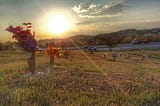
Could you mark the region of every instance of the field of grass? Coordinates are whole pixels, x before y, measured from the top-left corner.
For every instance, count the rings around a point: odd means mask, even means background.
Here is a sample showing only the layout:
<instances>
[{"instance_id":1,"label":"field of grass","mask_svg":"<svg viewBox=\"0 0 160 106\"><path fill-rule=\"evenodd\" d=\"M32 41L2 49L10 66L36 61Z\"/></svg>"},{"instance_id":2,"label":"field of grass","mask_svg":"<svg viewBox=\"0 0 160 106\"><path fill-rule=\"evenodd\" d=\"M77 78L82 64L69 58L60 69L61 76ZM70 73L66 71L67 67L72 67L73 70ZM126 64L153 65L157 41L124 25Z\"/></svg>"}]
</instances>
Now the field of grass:
<instances>
[{"instance_id":1,"label":"field of grass","mask_svg":"<svg viewBox=\"0 0 160 106\"><path fill-rule=\"evenodd\" d=\"M55 64L52 68L49 64L49 57L45 56L44 53L37 53L36 59L36 63L37 71L45 73L42 75L29 77L27 78L23 77L28 73L27 63L24 56L22 52L0 52L0 106L160 106L160 51L148 51L149 55L148 59L142 62L141 59L142 51L136 51L128 52L133 54L129 60L127 57L127 51L122 52L122 57L118 57L117 61L115 62L112 61L111 53L107 51L107 59L103 59L104 52L97 52L93 54L81 52L72 52L70 59L65 59L61 57L55 59Z\"/></svg>"}]
</instances>

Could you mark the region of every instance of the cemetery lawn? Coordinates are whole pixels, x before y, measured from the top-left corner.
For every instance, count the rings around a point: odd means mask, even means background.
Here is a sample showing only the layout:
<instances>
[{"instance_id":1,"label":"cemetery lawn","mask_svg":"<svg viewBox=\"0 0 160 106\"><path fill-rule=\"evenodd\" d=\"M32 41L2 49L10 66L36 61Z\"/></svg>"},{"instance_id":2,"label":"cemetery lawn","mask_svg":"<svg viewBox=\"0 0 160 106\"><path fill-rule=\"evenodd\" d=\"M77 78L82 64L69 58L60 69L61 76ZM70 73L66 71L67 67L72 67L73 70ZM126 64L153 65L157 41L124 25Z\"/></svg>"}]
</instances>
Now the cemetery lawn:
<instances>
[{"instance_id":1,"label":"cemetery lawn","mask_svg":"<svg viewBox=\"0 0 160 106\"><path fill-rule=\"evenodd\" d=\"M22 52L0 52L0 106L160 106L160 51L148 51L149 55L148 59L142 62L141 59L142 51L126 51L122 52L122 56L118 58L116 62L112 61L111 52L96 52L92 54L84 52L71 52L71 56L67 59L60 57L55 59L55 66L50 66L49 62L49 58L44 53L36 52L36 66L38 72L43 72L42 75L28 77L24 77L28 73L27 63L25 58ZM128 60L127 54L128 52L132 54L131 58ZM104 59L104 53L106 53L107 57L108 58Z\"/></svg>"}]
</instances>

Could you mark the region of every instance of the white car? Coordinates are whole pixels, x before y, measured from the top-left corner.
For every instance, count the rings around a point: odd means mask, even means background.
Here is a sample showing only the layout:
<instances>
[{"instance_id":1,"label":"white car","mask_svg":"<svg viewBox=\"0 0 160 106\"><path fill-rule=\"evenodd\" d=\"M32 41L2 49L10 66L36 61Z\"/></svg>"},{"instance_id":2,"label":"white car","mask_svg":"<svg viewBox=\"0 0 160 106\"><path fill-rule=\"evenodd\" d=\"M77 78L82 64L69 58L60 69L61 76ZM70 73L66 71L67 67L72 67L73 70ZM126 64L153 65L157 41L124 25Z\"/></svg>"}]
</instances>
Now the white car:
<instances>
[{"instance_id":1,"label":"white car","mask_svg":"<svg viewBox=\"0 0 160 106\"><path fill-rule=\"evenodd\" d=\"M89 51L96 51L98 49L96 47L92 46L85 46L84 48L88 50Z\"/></svg>"}]
</instances>

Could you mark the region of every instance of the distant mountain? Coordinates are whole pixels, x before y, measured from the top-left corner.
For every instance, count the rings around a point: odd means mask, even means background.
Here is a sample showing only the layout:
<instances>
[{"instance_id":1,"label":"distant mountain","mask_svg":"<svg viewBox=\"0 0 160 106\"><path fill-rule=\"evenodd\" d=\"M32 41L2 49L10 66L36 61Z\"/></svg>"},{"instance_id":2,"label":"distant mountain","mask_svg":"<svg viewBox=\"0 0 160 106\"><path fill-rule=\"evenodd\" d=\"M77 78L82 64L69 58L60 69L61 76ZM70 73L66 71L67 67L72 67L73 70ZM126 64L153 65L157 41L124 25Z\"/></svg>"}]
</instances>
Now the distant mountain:
<instances>
[{"instance_id":1,"label":"distant mountain","mask_svg":"<svg viewBox=\"0 0 160 106\"><path fill-rule=\"evenodd\" d=\"M114 35L123 36L121 35L125 36L138 35L144 36L145 35L160 35L160 28L154 28L152 29L143 29L139 30L135 29L128 29L122 30L115 32L107 33L103 33L106 35L104 36L110 35ZM47 39L43 39L38 41L39 44L44 45L47 43L52 42L52 41L56 43L58 42L67 41L72 41L76 43L82 44L82 43L86 44L86 42L90 39L94 37L92 36L98 36L102 34L94 35L85 35L81 34L83 35L76 35L66 38L61 38Z\"/></svg>"},{"instance_id":2,"label":"distant mountain","mask_svg":"<svg viewBox=\"0 0 160 106\"><path fill-rule=\"evenodd\" d=\"M94 36L88 35L77 35L69 37L69 39L79 42L78 41L88 40L92 37Z\"/></svg>"},{"instance_id":3,"label":"distant mountain","mask_svg":"<svg viewBox=\"0 0 160 106\"><path fill-rule=\"evenodd\" d=\"M38 40L38 44L42 45L46 45L48 43L53 42L58 43L56 42L60 42L64 39L62 38L55 38L53 39L44 39Z\"/></svg>"},{"instance_id":4,"label":"distant mountain","mask_svg":"<svg viewBox=\"0 0 160 106\"><path fill-rule=\"evenodd\" d=\"M109 34L123 35L128 36L126 35L131 35L140 34L142 32L140 30L132 29L124 29L126 30L121 30L116 32L110 33Z\"/></svg>"},{"instance_id":5,"label":"distant mountain","mask_svg":"<svg viewBox=\"0 0 160 106\"><path fill-rule=\"evenodd\" d=\"M107 35L121 35L119 36L124 35L125 36L134 35L138 35L153 34L160 35L160 28L155 28L151 29L143 29L139 30L135 29L128 29L117 31L118 32L104 33ZM70 39L74 39L79 40L87 39L93 36L94 35L78 35L69 37Z\"/></svg>"},{"instance_id":6,"label":"distant mountain","mask_svg":"<svg viewBox=\"0 0 160 106\"><path fill-rule=\"evenodd\" d=\"M126 35L124 36L133 35L141 35L150 34L148 33L153 34L160 34L160 28L154 28L152 29L141 29L143 30L129 29L121 30L116 32L108 33L108 35L112 34L121 35Z\"/></svg>"}]
</instances>

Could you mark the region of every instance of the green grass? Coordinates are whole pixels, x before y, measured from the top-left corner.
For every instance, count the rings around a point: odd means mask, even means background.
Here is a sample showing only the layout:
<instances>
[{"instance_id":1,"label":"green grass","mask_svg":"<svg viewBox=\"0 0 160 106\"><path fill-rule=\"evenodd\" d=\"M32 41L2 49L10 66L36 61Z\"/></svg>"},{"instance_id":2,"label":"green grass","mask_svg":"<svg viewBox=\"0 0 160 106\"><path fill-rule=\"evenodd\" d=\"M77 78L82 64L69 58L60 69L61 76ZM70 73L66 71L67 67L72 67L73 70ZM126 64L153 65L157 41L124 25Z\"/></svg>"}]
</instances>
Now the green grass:
<instances>
[{"instance_id":1,"label":"green grass","mask_svg":"<svg viewBox=\"0 0 160 106\"><path fill-rule=\"evenodd\" d=\"M0 52L0 106L160 106L160 59L160 51L148 51L152 57L142 62L141 59L142 52L138 51L133 51L130 53L137 54L130 58L132 59L127 59L126 55L127 51L124 52L122 52L122 57L117 59L117 63L112 61L111 53L107 52L107 57L106 61L103 57L104 52L98 52L93 54L85 53L71 52L72 59L65 59L61 57L55 59L55 64L52 68L49 64L49 58L43 54L37 54L36 59L36 63L37 70L45 73L44 75L38 76L33 76L28 78L24 78L24 74L28 73L27 63L24 56L22 52Z\"/></svg>"}]
</instances>

